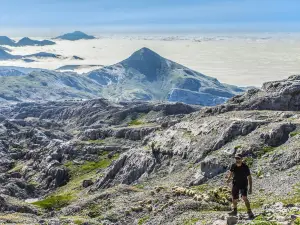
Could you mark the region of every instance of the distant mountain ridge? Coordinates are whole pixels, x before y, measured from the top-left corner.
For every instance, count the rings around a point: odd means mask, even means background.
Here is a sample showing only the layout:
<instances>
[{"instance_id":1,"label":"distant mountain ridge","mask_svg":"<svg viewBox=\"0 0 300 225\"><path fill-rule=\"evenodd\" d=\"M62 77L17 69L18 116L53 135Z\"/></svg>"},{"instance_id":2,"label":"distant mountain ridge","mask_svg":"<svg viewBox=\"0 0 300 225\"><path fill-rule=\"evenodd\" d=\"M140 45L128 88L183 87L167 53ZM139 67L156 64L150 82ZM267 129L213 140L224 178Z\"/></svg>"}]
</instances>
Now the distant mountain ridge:
<instances>
[{"instance_id":1,"label":"distant mountain ridge","mask_svg":"<svg viewBox=\"0 0 300 225\"><path fill-rule=\"evenodd\" d=\"M3 60L10 60L21 59L25 61L31 62L33 60L29 58L58 58L63 59L68 58L58 54L44 52L40 52L32 54L26 55L13 55L9 53L5 50L0 48L0 61ZM82 60L84 59L77 56L72 56L72 59L75 60Z\"/></svg>"},{"instance_id":2,"label":"distant mountain ridge","mask_svg":"<svg viewBox=\"0 0 300 225\"><path fill-rule=\"evenodd\" d=\"M0 66L0 77L16 76L21 76L26 74L24 73L23 73L15 69L11 68L1 68Z\"/></svg>"},{"instance_id":3,"label":"distant mountain ridge","mask_svg":"<svg viewBox=\"0 0 300 225\"><path fill-rule=\"evenodd\" d=\"M21 39L17 42L5 36L0 36L0 45L5 45L13 47L30 46L44 46L57 44L55 42L47 40L37 41L39 40L33 40L27 37L25 37Z\"/></svg>"},{"instance_id":4,"label":"distant mountain ridge","mask_svg":"<svg viewBox=\"0 0 300 225\"><path fill-rule=\"evenodd\" d=\"M0 60L7 60L20 58L19 56L15 55L13 55L9 53L2 49L0 49Z\"/></svg>"},{"instance_id":5,"label":"distant mountain ridge","mask_svg":"<svg viewBox=\"0 0 300 225\"><path fill-rule=\"evenodd\" d=\"M221 83L216 79L197 72L165 58L147 48L142 48L134 53L128 58L116 64L98 69L82 75L72 72L66 72L62 73L54 71L46 70L36 71L21 77L4 77L0 78L0 94L8 97L8 99L14 98L20 101L35 100L55 100L79 98L92 98L103 97L115 101L131 101L138 100L184 102L184 103L204 105L215 105L223 103L233 96L244 92L244 89L234 86Z\"/></svg>"},{"instance_id":6,"label":"distant mountain ridge","mask_svg":"<svg viewBox=\"0 0 300 225\"><path fill-rule=\"evenodd\" d=\"M18 71L24 74L28 74L34 71L40 71L43 69L37 68L25 67L9 66L0 66L0 70L5 71L5 70L8 71L10 70L14 71Z\"/></svg>"},{"instance_id":7,"label":"distant mountain ridge","mask_svg":"<svg viewBox=\"0 0 300 225\"><path fill-rule=\"evenodd\" d=\"M95 37L90 35L88 35L80 31L73 31L75 32L65 34L57 37L54 39L68 40L73 41L80 40L84 39L83 40L95 39Z\"/></svg>"},{"instance_id":8,"label":"distant mountain ridge","mask_svg":"<svg viewBox=\"0 0 300 225\"><path fill-rule=\"evenodd\" d=\"M11 39L6 36L0 36L0 45L2 45L15 46L15 44L16 44L14 40Z\"/></svg>"},{"instance_id":9,"label":"distant mountain ridge","mask_svg":"<svg viewBox=\"0 0 300 225\"><path fill-rule=\"evenodd\" d=\"M18 41L19 42L15 45L20 46L40 46L53 45L57 44L55 42L47 40L37 41L39 40L33 40L27 37L25 37Z\"/></svg>"}]
</instances>

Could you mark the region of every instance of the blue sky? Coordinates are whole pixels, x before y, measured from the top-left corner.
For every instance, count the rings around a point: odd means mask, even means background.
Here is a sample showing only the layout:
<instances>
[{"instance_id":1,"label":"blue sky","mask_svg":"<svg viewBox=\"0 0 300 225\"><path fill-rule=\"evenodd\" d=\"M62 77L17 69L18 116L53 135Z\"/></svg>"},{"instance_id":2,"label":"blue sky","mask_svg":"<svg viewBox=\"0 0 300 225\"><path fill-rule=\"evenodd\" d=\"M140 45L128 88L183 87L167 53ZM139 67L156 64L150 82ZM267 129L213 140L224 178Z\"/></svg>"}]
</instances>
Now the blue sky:
<instances>
[{"instance_id":1,"label":"blue sky","mask_svg":"<svg viewBox=\"0 0 300 225\"><path fill-rule=\"evenodd\" d=\"M121 31L147 31L182 32L208 30L215 31L300 31L300 0L0 0L0 36L4 32L15 32L19 31L55 33L67 29L86 30L91 32L101 30L114 32Z\"/></svg>"}]
</instances>

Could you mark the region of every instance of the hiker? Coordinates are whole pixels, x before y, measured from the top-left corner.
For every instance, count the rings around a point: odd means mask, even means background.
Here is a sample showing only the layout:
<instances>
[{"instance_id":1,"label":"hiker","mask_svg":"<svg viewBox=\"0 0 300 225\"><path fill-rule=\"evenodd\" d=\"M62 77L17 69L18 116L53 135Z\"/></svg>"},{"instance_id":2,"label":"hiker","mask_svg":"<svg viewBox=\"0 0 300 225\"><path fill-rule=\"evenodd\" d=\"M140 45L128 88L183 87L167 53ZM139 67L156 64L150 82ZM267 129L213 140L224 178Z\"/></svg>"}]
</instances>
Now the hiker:
<instances>
[{"instance_id":1,"label":"hiker","mask_svg":"<svg viewBox=\"0 0 300 225\"><path fill-rule=\"evenodd\" d=\"M248 201L247 194L252 194L252 179L249 167L243 162L243 159L241 154L236 154L235 157L235 163L231 165L229 173L227 175L227 183L229 184L231 178L233 177L232 188L232 196L233 210L228 214L236 217L237 213L237 205L239 198L239 194L241 194L241 196L246 206L248 215L250 219L254 219L254 214L253 214L251 209L249 199Z\"/></svg>"}]
</instances>

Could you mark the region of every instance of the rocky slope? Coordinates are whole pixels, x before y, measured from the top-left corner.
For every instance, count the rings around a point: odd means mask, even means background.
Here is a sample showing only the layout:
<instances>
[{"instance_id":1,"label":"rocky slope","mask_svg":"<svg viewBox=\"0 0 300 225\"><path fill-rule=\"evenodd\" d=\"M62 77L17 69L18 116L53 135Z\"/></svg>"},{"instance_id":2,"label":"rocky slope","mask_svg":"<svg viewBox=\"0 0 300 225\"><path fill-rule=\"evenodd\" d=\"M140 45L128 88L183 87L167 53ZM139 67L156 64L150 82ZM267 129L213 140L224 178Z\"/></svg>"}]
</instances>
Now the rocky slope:
<instances>
[{"instance_id":1,"label":"rocky slope","mask_svg":"<svg viewBox=\"0 0 300 225\"><path fill-rule=\"evenodd\" d=\"M249 90L243 95L232 98L228 103L220 106L200 108L179 103L175 104L136 102L125 102L113 103L103 99L40 103L21 103L13 105L1 105L0 112L0 219L0 223L44 224L220 224L299 224L300 204L300 115L298 108L300 76L293 76L286 80L264 84L261 90ZM253 209L257 217L252 221L247 220L243 204L239 204L239 217L226 217L226 211L230 209L230 194L229 187L225 186L223 177L237 152L245 155L245 162L250 166L254 183L254 193L250 197Z\"/></svg>"},{"instance_id":2,"label":"rocky slope","mask_svg":"<svg viewBox=\"0 0 300 225\"><path fill-rule=\"evenodd\" d=\"M100 96L99 86L86 77L79 75L75 73L61 73L52 71L43 70L39 71L34 71L30 73L23 76L16 76L0 77L0 101L11 102L32 101L32 100L36 101L55 100L63 100L74 99L79 100L83 98L88 99L95 98L96 96Z\"/></svg>"}]
</instances>

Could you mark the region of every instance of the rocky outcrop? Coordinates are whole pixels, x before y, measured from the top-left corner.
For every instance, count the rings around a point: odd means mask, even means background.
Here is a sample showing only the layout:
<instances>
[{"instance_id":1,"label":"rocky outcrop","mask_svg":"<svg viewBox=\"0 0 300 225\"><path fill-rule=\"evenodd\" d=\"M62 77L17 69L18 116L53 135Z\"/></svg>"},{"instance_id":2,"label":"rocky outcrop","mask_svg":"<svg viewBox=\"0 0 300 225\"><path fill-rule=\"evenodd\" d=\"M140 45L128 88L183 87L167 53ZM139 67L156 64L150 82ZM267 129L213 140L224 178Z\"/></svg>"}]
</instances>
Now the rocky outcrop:
<instances>
[{"instance_id":1,"label":"rocky outcrop","mask_svg":"<svg viewBox=\"0 0 300 225\"><path fill-rule=\"evenodd\" d=\"M248 134L254 130L258 125L259 127L259 123L254 121L255 122L249 121L233 121L235 122L231 123L229 127L222 133L220 138L216 141L215 145L214 145L212 150L216 150L220 148L233 139L240 135L244 136Z\"/></svg>"},{"instance_id":2,"label":"rocky outcrop","mask_svg":"<svg viewBox=\"0 0 300 225\"><path fill-rule=\"evenodd\" d=\"M281 145L287 141L289 137L289 134L296 129L296 125L294 124L288 123L290 124L280 124L275 127L267 133L266 134L264 133L261 134L261 137L264 141L264 143L270 146L275 147Z\"/></svg>"},{"instance_id":3,"label":"rocky outcrop","mask_svg":"<svg viewBox=\"0 0 300 225\"><path fill-rule=\"evenodd\" d=\"M159 127L143 127L139 128L130 128L110 129L99 129L97 130L93 129L87 130L81 135L82 140L93 140L104 139L108 137L123 138L135 141L140 140L141 140L146 136L152 132L159 129Z\"/></svg>"},{"instance_id":4,"label":"rocky outcrop","mask_svg":"<svg viewBox=\"0 0 300 225\"><path fill-rule=\"evenodd\" d=\"M268 82L263 85L261 90L255 89L250 90L244 95L235 97L230 100L227 104L237 104L237 108L241 109L262 110L277 110L296 111L300 109L299 101L300 95L300 75L294 75L285 80L270 82Z\"/></svg>"},{"instance_id":5,"label":"rocky outcrop","mask_svg":"<svg viewBox=\"0 0 300 225\"><path fill-rule=\"evenodd\" d=\"M120 157L108 170L105 177L96 182L96 187L99 188L107 187L118 184L122 183L123 184L130 184L136 181L142 177L142 176L146 177L153 170L156 163L154 158L149 154L143 152L142 148L140 151L132 151L125 154Z\"/></svg>"},{"instance_id":6,"label":"rocky outcrop","mask_svg":"<svg viewBox=\"0 0 300 225\"><path fill-rule=\"evenodd\" d=\"M32 207L31 207L24 205L19 205L13 204L7 201L8 198L6 197L0 196L0 212L14 212L24 213L37 214L37 210L36 210Z\"/></svg>"},{"instance_id":7,"label":"rocky outcrop","mask_svg":"<svg viewBox=\"0 0 300 225\"><path fill-rule=\"evenodd\" d=\"M228 165L229 167L230 160L224 156L208 156L202 161L201 161L199 170L194 176L194 180L193 180L189 183L190 187L192 185L199 185L204 183L208 180L228 170Z\"/></svg>"},{"instance_id":8,"label":"rocky outcrop","mask_svg":"<svg viewBox=\"0 0 300 225\"><path fill-rule=\"evenodd\" d=\"M53 189L57 187L59 187L66 184L69 180L70 176L67 169L59 165L61 164L56 161L52 161L44 170L44 174L42 177L42 179L43 187L47 189Z\"/></svg>"}]
</instances>

